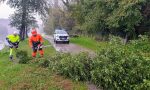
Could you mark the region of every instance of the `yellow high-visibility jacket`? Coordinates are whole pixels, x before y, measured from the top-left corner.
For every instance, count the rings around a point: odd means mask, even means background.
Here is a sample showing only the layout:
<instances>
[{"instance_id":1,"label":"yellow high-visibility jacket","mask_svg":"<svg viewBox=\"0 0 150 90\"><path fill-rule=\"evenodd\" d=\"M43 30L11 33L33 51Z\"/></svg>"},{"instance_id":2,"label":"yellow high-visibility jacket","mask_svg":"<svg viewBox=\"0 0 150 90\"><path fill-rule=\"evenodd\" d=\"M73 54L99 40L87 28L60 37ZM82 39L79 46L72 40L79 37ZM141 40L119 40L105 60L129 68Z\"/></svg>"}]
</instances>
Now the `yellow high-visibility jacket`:
<instances>
[{"instance_id":1,"label":"yellow high-visibility jacket","mask_svg":"<svg viewBox=\"0 0 150 90\"><path fill-rule=\"evenodd\" d=\"M9 35L6 37L10 42L15 43L20 41L20 39L19 35L15 36L16 35Z\"/></svg>"}]
</instances>

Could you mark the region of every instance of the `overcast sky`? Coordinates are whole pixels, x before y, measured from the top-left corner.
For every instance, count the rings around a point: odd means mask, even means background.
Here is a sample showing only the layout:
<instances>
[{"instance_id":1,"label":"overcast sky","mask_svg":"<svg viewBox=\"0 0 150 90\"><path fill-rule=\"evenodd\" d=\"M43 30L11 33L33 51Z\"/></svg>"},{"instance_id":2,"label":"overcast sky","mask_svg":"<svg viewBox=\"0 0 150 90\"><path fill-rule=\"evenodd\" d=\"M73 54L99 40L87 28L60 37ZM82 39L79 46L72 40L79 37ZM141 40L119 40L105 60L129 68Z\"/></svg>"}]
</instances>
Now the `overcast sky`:
<instances>
[{"instance_id":1,"label":"overcast sky","mask_svg":"<svg viewBox=\"0 0 150 90\"><path fill-rule=\"evenodd\" d=\"M5 3L1 3L0 6L0 19L4 19L2 18L7 19L8 19L10 15L14 13L15 10L11 8L7 5ZM39 24L43 23L42 22L40 18L41 17L36 16Z\"/></svg>"},{"instance_id":2,"label":"overcast sky","mask_svg":"<svg viewBox=\"0 0 150 90\"><path fill-rule=\"evenodd\" d=\"M9 14L13 14L14 10L15 9L11 9L8 5L1 3L0 6L0 18L7 18L11 15Z\"/></svg>"}]
</instances>

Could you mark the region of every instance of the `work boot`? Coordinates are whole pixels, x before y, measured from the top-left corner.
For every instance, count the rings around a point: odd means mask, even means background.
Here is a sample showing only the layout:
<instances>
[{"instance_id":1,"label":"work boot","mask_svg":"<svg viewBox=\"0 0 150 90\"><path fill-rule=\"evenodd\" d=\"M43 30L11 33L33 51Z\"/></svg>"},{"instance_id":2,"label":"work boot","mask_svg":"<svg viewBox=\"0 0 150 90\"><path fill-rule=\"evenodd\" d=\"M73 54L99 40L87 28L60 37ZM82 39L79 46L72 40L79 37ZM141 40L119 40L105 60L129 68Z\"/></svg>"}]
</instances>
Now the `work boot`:
<instances>
[{"instance_id":1,"label":"work boot","mask_svg":"<svg viewBox=\"0 0 150 90\"><path fill-rule=\"evenodd\" d=\"M13 55L9 56L9 58L12 62L13 58Z\"/></svg>"}]
</instances>

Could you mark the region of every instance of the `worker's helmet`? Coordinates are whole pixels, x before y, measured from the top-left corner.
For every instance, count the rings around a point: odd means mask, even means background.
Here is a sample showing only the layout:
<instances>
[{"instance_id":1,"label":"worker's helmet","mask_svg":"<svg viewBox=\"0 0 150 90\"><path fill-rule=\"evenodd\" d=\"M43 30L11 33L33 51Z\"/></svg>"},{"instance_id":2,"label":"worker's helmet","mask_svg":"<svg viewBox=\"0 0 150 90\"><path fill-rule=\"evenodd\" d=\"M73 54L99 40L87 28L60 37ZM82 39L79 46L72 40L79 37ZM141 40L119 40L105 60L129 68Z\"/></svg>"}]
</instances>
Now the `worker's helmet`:
<instances>
[{"instance_id":1,"label":"worker's helmet","mask_svg":"<svg viewBox=\"0 0 150 90\"><path fill-rule=\"evenodd\" d=\"M17 36L15 35L18 35L17 31L15 31L14 30L13 35Z\"/></svg>"},{"instance_id":2,"label":"worker's helmet","mask_svg":"<svg viewBox=\"0 0 150 90\"><path fill-rule=\"evenodd\" d=\"M37 32L35 28L32 28L32 32L31 30L32 35L37 35Z\"/></svg>"}]
</instances>

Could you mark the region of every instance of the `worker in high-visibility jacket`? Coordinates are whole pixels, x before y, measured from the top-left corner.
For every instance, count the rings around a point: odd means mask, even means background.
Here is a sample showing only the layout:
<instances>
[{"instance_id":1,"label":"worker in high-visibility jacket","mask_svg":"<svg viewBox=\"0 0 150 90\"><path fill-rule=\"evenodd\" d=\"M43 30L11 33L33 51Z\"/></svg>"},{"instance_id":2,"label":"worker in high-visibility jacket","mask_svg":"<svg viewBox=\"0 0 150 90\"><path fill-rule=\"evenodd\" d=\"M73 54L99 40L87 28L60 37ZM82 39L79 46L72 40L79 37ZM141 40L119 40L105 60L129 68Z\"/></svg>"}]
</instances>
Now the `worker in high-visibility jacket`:
<instances>
[{"instance_id":1,"label":"worker in high-visibility jacket","mask_svg":"<svg viewBox=\"0 0 150 90\"><path fill-rule=\"evenodd\" d=\"M33 50L32 55L32 57L36 57L37 50L38 51L39 51L41 57L43 57L44 53L43 48L42 50L43 42L44 42L42 36L39 34L37 34L37 31L34 27L31 32L32 35L29 39L29 45L32 49Z\"/></svg>"},{"instance_id":2,"label":"worker in high-visibility jacket","mask_svg":"<svg viewBox=\"0 0 150 90\"><path fill-rule=\"evenodd\" d=\"M9 57L12 61L13 57L13 49L17 49L20 41L20 38L17 32L15 30L13 34L7 36L6 39L9 45L10 51Z\"/></svg>"}]
</instances>

